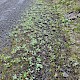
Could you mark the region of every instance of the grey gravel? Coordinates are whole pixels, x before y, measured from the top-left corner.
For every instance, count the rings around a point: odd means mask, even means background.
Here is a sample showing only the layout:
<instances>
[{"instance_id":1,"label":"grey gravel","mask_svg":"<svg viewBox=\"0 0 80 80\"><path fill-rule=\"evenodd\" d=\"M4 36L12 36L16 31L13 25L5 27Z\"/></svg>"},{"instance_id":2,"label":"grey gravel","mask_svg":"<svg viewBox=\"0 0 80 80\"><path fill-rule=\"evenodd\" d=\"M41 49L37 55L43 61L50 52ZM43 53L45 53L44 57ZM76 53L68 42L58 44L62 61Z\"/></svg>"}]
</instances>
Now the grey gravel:
<instances>
[{"instance_id":1,"label":"grey gravel","mask_svg":"<svg viewBox=\"0 0 80 80\"><path fill-rule=\"evenodd\" d=\"M11 43L10 45L10 40L5 37L9 36L10 29L11 30L14 26L14 25L18 23L18 21L21 17L21 15L25 8L28 9L33 1L34 0L0 0L0 51L2 51L2 48L6 47L4 46L10 47Z\"/></svg>"},{"instance_id":2,"label":"grey gravel","mask_svg":"<svg viewBox=\"0 0 80 80\"><path fill-rule=\"evenodd\" d=\"M66 18L70 20L76 19L77 18L77 14L74 12L70 12L72 13L66 14Z\"/></svg>"}]
</instances>

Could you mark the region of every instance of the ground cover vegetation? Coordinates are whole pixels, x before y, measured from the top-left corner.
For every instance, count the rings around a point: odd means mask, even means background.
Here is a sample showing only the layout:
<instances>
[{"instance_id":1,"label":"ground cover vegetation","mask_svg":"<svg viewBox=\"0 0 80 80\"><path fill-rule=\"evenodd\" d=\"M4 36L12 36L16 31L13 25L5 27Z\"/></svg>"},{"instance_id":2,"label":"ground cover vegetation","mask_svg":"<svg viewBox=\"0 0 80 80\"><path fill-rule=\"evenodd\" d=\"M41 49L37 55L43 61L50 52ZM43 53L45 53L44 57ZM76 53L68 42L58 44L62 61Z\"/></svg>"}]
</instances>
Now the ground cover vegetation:
<instances>
[{"instance_id":1,"label":"ground cover vegetation","mask_svg":"<svg viewBox=\"0 0 80 80\"><path fill-rule=\"evenodd\" d=\"M20 21L21 23L17 25L16 26L10 33L11 47L8 52L6 48L5 48L3 52L4 53L0 53L0 69L1 77L0 75L1 80L80 80L80 39L80 6L78 5L80 2L79 0L50 0L52 1L46 0L36 0L35 2L29 10L24 12L23 15L22 20Z\"/></svg>"}]
</instances>

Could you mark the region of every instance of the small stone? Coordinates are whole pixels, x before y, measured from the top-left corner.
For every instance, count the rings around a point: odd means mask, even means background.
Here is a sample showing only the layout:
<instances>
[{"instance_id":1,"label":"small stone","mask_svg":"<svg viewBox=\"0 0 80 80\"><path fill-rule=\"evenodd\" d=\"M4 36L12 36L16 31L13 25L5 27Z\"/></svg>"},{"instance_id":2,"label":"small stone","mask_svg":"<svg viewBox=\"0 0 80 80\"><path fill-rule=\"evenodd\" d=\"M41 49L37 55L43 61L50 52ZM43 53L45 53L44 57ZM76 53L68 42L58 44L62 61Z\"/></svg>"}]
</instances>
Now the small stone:
<instances>
[{"instance_id":1,"label":"small stone","mask_svg":"<svg viewBox=\"0 0 80 80\"><path fill-rule=\"evenodd\" d=\"M66 16L69 20L73 20L77 18L76 13L72 12L72 13L66 15Z\"/></svg>"},{"instance_id":2,"label":"small stone","mask_svg":"<svg viewBox=\"0 0 80 80\"><path fill-rule=\"evenodd\" d=\"M78 64L80 63L76 62L72 65L75 66L80 65Z\"/></svg>"},{"instance_id":3,"label":"small stone","mask_svg":"<svg viewBox=\"0 0 80 80\"><path fill-rule=\"evenodd\" d=\"M63 77L68 77L69 75L65 72L63 72Z\"/></svg>"},{"instance_id":4,"label":"small stone","mask_svg":"<svg viewBox=\"0 0 80 80\"><path fill-rule=\"evenodd\" d=\"M80 17L80 13L76 16Z\"/></svg>"}]
</instances>

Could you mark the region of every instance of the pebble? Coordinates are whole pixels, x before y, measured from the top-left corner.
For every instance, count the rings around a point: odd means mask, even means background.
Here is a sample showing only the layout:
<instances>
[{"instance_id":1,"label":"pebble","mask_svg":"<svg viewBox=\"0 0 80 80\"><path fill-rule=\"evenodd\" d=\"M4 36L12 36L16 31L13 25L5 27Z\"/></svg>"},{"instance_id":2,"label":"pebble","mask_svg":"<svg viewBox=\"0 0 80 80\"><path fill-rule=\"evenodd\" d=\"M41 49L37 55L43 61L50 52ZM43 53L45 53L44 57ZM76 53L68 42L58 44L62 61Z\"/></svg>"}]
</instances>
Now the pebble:
<instances>
[{"instance_id":1,"label":"pebble","mask_svg":"<svg viewBox=\"0 0 80 80\"><path fill-rule=\"evenodd\" d=\"M79 17L80 17L80 13L76 16Z\"/></svg>"},{"instance_id":2,"label":"pebble","mask_svg":"<svg viewBox=\"0 0 80 80\"><path fill-rule=\"evenodd\" d=\"M63 77L68 77L69 75L65 72L63 72Z\"/></svg>"},{"instance_id":3,"label":"pebble","mask_svg":"<svg viewBox=\"0 0 80 80\"><path fill-rule=\"evenodd\" d=\"M66 16L69 20L73 20L77 18L77 17L76 13L72 12L66 15Z\"/></svg>"}]
</instances>

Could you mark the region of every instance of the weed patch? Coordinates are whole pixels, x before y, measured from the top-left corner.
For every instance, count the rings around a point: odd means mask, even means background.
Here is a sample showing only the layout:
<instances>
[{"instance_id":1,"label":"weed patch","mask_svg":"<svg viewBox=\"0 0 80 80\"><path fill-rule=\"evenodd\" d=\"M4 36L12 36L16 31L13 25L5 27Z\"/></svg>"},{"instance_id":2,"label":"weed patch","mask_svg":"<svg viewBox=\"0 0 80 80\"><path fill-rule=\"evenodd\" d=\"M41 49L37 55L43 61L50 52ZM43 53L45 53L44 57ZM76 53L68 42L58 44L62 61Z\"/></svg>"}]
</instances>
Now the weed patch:
<instances>
[{"instance_id":1,"label":"weed patch","mask_svg":"<svg viewBox=\"0 0 80 80\"><path fill-rule=\"evenodd\" d=\"M72 2L69 2L69 0L67 0L67 3L65 0L61 0L61 2L53 4L54 3L48 3L42 0L36 0L35 4L31 7L29 11L24 13L23 15L23 19L21 20L21 24L20 24L10 33L11 41L12 44L10 53L6 54L0 54L0 63L1 67L0 67L2 74L2 75L1 79L4 80L65 80L63 79L70 80L78 80L79 78L79 64L80 58L77 56L79 55L78 52L72 51L72 49L74 47L70 47L76 43L74 38L71 36L76 37L70 34L80 33L79 32L79 22L79 18L76 19L76 21L67 19L64 14L65 14L70 11L68 10L69 11L64 10L63 12L64 6L64 5L68 6L71 4L69 3L73 3L73 0L71 0ZM78 27L74 28L73 26L75 25L78 26ZM76 39L79 38L78 36ZM78 45L77 47L79 47Z\"/></svg>"}]
</instances>

